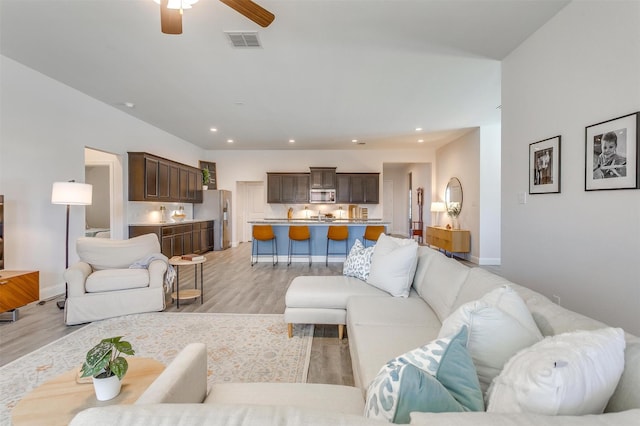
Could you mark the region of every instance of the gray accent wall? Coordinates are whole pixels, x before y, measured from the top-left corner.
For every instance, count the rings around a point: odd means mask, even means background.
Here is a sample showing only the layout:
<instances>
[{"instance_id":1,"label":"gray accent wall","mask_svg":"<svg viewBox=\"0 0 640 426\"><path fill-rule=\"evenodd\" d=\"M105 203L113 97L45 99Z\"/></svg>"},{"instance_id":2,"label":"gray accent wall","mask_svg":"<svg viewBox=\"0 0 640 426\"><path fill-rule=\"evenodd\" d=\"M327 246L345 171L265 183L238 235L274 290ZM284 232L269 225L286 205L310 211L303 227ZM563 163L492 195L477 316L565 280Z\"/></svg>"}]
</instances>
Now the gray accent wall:
<instances>
[{"instance_id":1,"label":"gray accent wall","mask_svg":"<svg viewBox=\"0 0 640 426\"><path fill-rule=\"evenodd\" d=\"M640 336L640 190L585 191L585 127L640 110L640 2L636 1L573 1L503 61L502 110L502 273L508 278L550 296L558 296L564 306ZM561 194L528 195L526 204L518 203L519 194L528 193L528 144L555 136L562 135Z\"/></svg>"}]
</instances>

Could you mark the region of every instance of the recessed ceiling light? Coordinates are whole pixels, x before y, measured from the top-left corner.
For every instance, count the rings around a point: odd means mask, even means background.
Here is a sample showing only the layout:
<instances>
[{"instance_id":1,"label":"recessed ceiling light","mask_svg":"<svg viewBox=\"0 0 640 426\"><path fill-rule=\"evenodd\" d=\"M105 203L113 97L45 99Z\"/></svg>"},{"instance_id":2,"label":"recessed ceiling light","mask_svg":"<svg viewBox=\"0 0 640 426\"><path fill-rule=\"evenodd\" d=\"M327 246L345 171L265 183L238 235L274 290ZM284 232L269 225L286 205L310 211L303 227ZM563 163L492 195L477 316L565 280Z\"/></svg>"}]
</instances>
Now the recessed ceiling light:
<instances>
[{"instance_id":1,"label":"recessed ceiling light","mask_svg":"<svg viewBox=\"0 0 640 426\"><path fill-rule=\"evenodd\" d=\"M229 139L228 138L227 143L234 143L234 140L233 139Z\"/></svg>"},{"instance_id":2,"label":"recessed ceiling light","mask_svg":"<svg viewBox=\"0 0 640 426\"><path fill-rule=\"evenodd\" d=\"M351 141L352 143L356 143L359 141L356 139L352 139Z\"/></svg>"},{"instance_id":3,"label":"recessed ceiling light","mask_svg":"<svg viewBox=\"0 0 640 426\"><path fill-rule=\"evenodd\" d=\"M424 139L418 139L417 143L418 142L419 143L423 143L424 141Z\"/></svg>"},{"instance_id":4,"label":"recessed ceiling light","mask_svg":"<svg viewBox=\"0 0 640 426\"><path fill-rule=\"evenodd\" d=\"M293 139L289 139L289 141L287 142L291 143L295 143L295 140Z\"/></svg>"},{"instance_id":5,"label":"recessed ceiling light","mask_svg":"<svg viewBox=\"0 0 640 426\"><path fill-rule=\"evenodd\" d=\"M212 132L216 132L219 130L216 128L212 128L214 127L210 128L210 131Z\"/></svg>"},{"instance_id":6,"label":"recessed ceiling light","mask_svg":"<svg viewBox=\"0 0 640 426\"><path fill-rule=\"evenodd\" d=\"M415 131L421 131L424 130L420 127L417 127L416 126Z\"/></svg>"},{"instance_id":7,"label":"recessed ceiling light","mask_svg":"<svg viewBox=\"0 0 640 426\"><path fill-rule=\"evenodd\" d=\"M135 108L135 104L131 102L125 102L122 104L128 108Z\"/></svg>"}]
</instances>

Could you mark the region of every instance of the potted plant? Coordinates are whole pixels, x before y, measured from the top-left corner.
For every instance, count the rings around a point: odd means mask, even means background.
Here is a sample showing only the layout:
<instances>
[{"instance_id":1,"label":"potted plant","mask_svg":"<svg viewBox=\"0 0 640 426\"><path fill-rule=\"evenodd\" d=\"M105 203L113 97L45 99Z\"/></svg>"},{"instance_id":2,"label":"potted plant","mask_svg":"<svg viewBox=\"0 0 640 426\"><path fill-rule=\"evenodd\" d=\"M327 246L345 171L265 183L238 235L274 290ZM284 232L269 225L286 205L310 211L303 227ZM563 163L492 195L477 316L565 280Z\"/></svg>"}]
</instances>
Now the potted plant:
<instances>
[{"instance_id":1,"label":"potted plant","mask_svg":"<svg viewBox=\"0 0 640 426\"><path fill-rule=\"evenodd\" d=\"M459 203L453 202L448 204L447 209L447 214L452 220L452 227L455 229L459 229L459 225L457 221L458 216L459 216L461 211L461 207Z\"/></svg>"},{"instance_id":2,"label":"potted plant","mask_svg":"<svg viewBox=\"0 0 640 426\"><path fill-rule=\"evenodd\" d=\"M109 400L115 397L119 394L121 386L121 381L128 369L128 361L120 354L134 355L134 350L129 342L121 340L123 336L104 339L99 343L87 352L86 359L82 366L81 373L81 377L93 377L93 381L97 399L101 401Z\"/></svg>"},{"instance_id":3,"label":"potted plant","mask_svg":"<svg viewBox=\"0 0 640 426\"><path fill-rule=\"evenodd\" d=\"M207 190L208 188L208 184L210 181L210 172L207 168L203 168L202 171L202 178L203 190Z\"/></svg>"}]
</instances>

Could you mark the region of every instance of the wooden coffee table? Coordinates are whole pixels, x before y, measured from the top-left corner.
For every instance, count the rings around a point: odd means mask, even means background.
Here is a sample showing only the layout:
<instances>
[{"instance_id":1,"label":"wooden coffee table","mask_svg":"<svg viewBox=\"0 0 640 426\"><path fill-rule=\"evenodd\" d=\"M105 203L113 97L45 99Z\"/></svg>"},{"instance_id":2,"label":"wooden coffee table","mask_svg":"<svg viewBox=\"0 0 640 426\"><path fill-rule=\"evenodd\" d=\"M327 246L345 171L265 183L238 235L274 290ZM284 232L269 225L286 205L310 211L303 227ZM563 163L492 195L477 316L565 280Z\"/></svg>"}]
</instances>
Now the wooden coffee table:
<instances>
[{"instance_id":1,"label":"wooden coffee table","mask_svg":"<svg viewBox=\"0 0 640 426\"><path fill-rule=\"evenodd\" d=\"M80 367L69 371L45 382L30 392L17 404L12 413L13 425L68 425L75 415L81 411L88 408L119 404L133 404L139 397L161 373L165 367L161 362L149 358L127 357L129 368L123 379L120 395L108 401L97 401L91 378L79 378Z\"/></svg>"}]
</instances>

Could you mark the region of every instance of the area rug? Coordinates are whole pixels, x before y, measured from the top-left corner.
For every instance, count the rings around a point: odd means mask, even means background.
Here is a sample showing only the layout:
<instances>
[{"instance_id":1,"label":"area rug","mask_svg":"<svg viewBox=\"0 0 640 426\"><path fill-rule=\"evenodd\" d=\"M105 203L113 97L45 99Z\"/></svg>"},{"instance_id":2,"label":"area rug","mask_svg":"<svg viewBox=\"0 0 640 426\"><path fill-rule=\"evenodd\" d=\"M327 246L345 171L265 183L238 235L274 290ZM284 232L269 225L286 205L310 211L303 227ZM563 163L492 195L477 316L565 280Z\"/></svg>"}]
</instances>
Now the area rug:
<instances>
[{"instance_id":1,"label":"area rug","mask_svg":"<svg viewBox=\"0 0 640 426\"><path fill-rule=\"evenodd\" d=\"M188 342L201 342L206 344L208 355L208 383L225 382L306 382L310 358L313 333L313 325L296 325L294 337L288 339L287 328L282 315L226 314L204 313L165 313L161 312L126 316L92 323L12 362L0 368L0 424L10 424L11 410L25 394L45 381L80 365L84 360L86 352L103 338L121 336L131 343L137 356L153 358L168 365Z\"/></svg>"}]
</instances>

